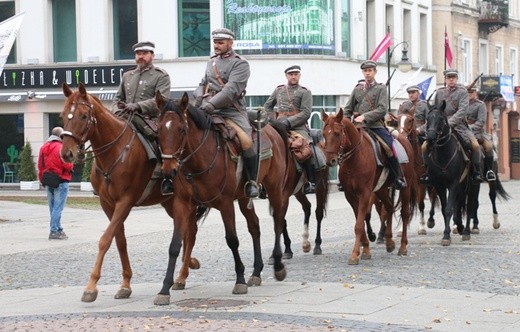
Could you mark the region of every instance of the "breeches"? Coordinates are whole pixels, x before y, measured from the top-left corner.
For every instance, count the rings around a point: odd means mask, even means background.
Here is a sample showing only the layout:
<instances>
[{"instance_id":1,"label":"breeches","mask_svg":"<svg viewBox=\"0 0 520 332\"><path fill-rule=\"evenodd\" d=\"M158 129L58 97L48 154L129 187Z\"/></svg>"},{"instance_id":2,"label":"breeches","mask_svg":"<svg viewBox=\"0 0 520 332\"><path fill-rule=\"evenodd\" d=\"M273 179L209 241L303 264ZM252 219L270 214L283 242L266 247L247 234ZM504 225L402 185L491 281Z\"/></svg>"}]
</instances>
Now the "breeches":
<instances>
[{"instance_id":1,"label":"breeches","mask_svg":"<svg viewBox=\"0 0 520 332\"><path fill-rule=\"evenodd\" d=\"M483 150L486 157L493 157L493 145L491 141L487 139L483 138L482 138L478 140L479 144L482 145Z\"/></svg>"}]
</instances>

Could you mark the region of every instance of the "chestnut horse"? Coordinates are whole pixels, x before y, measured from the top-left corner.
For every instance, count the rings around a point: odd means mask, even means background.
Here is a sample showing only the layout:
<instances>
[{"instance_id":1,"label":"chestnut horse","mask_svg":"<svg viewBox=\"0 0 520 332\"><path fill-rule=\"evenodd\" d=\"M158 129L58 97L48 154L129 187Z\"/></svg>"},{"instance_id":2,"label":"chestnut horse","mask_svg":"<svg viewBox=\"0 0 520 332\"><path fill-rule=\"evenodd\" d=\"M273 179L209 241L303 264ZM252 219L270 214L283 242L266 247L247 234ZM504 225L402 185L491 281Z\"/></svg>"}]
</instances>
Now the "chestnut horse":
<instances>
[{"instance_id":1,"label":"chestnut horse","mask_svg":"<svg viewBox=\"0 0 520 332\"><path fill-rule=\"evenodd\" d=\"M390 113L390 117L394 119L397 124L397 131L408 139L412 146L414 154L414 160L415 172L418 177L425 173L426 171L422 153L421 146L416 129L416 125L414 115L403 113L396 116ZM435 223L434 217L437 198L434 187L419 184L418 191L418 206L420 214L420 220L418 232L419 235L427 235L426 226L424 215L426 193L428 193L430 201L430 209L428 221L428 227L432 228Z\"/></svg>"},{"instance_id":2,"label":"chestnut horse","mask_svg":"<svg viewBox=\"0 0 520 332\"><path fill-rule=\"evenodd\" d=\"M123 280L115 298L128 298L131 294L130 281L132 277L132 271L128 255L124 224L133 206L147 206L161 203L168 215L172 216L172 196L162 196L160 189L161 178L154 162L149 161L145 149L127 120L117 117L104 107L99 99L87 93L84 85L80 83L78 91L74 92L64 82L62 91L67 98L61 115L64 125L64 131L62 135L63 145L61 151L61 156L65 162L73 162L81 151L84 144L89 140L95 157L90 178L94 191L99 195L101 207L109 219L110 223L99 240L99 249L96 261L81 300L87 302L95 301L98 293L97 284L100 278L103 261L106 253L115 237L117 247L121 261ZM197 267L198 262L193 257L190 263L193 269Z\"/></svg>"},{"instance_id":3,"label":"chestnut horse","mask_svg":"<svg viewBox=\"0 0 520 332\"><path fill-rule=\"evenodd\" d=\"M178 100L170 100L157 93L156 100L160 113L158 130L161 153L163 160L162 171L166 176L177 179L174 190L173 210L174 232L170 247L168 266L161 290L157 295L154 303L160 305L169 304L170 298L169 290L172 286L175 266L185 232L197 233L193 229L193 217L196 206L201 205L219 210L224 224L227 245L231 249L235 263L236 280L232 294L247 294L247 285L259 285L261 281L260 274L264 266L261 253L259 220L251 200L244 195L244 182L241 175L241 169L233 159L235 156L230 147L231 142L212 126L212 117L191 105L186 93ZM268 125L262 129L262 145L267 144L271 146L269 152L271 156L261 161L258 178L258 182L263 184L267 192L274 221L275 241L273 252L275 276L277 280L285 280L286 272L282 259L280 239L285 223L284 218L292 192L285 185L287 177L286 172L289 155L286 140L274 129ZM236 231L234 204L235 198L247 222L249 231L253 239L254 257L254 270L247 284L244 277L244 266L238 250L239 242ZM189 257L193 244L188 248L185 243L185 257ZM185 259L183 265L187 264Z\"/></svg>"},{"instance_id":4,"label":"chestnut horse","mask_svg":"<svg viewBox=\"0 0 520 332\"><path fill-rule=\"evenodd\" d=\"M359 263L359 259L370 259L371 255L369 247L369 242L365 228L365 219L375 200L379 200L382 205L382 210L380 214L384 219L386 225L385 242L387 252L392 252L395 248L395 243L392 238L392 219L394 211L394 203L391 198L389 188L392 184L392 179L386 177L384 183L380 183L380 178L383 173L383 167L378 165L370 137L364 128L355 126L351 121L344 116L342 108L334 115L328 115L322 110L324 146L328 166L340 166L338 173L339 180L344 189L345 197L352 207L356 216L355 229L355 241L352 253L348 260L348 264L355 265ZM413 214L416 201L417 178L413 166L413 152L410 142L403 136L399 134L398 139L405 149L410 162L401 165L402 170L407 186L400 191L397 207L399 205L403 226L402 236L398 255L407 255L407 227Z\"/></svg>"}]
</instances>

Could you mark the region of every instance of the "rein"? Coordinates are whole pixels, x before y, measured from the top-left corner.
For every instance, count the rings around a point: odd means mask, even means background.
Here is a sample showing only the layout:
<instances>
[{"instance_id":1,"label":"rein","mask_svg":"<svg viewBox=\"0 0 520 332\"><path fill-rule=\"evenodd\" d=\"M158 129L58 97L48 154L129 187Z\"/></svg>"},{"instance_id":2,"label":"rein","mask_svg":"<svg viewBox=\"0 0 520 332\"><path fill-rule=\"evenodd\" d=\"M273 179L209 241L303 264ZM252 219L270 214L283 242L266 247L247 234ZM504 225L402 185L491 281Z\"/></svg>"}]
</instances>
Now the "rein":
<instances>
[{"instance_id":1,"label":"rein","mask_svg":"<svg viewBox=\"0 0 520 332\"><path fill-rule=\"evenodd\" d=\"M452 136L452 129L448 126L448 131L441 130L440 132L435 131L437 138L433 143L432 149L438 150L443 147L447 145L451 140ZM441 169L443 173L447 173L446 172L450 165L455 159L456 156L459 149L459 144L457 147L453 152L453 153L445 164L446 165L442 165L437 162L438 161L430 157L430 161L436 166ZM444 123L443 130L448 124ZM433 130L428 130L431 131Z\"/></svg>"},{"instance_id":2,"label":"rein","mask_svg":"<svg viewBox=\"0 0 520 332\"><path fill-rule=\"evenodd\" d=\"M346 131L346 127L342 124L342 129L341 134L342 132L340 148L338 154L338 160L340 164L345 160L346 160L352 157L357 150L361 145L364 136L362 132L361 133L361 128L358 128L358 129L360 136L359 141L354 145L351 143L348 145L352 147L347 151L347 147L344 143L345 140L346 142L346 137L349 136L345 133Z\"/></svg>"}]
</instances>

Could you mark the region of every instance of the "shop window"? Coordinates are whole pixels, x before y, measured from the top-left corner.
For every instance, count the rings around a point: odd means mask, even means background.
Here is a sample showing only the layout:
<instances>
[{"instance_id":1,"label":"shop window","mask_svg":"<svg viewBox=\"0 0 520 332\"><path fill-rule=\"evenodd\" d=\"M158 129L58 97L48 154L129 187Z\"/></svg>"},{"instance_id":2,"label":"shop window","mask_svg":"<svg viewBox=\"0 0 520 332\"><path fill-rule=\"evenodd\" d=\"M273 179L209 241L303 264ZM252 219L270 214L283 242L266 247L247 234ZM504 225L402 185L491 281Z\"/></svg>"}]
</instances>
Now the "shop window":
<instances>
[{"instance_id":1,"label":"shop window","mask_svg":"<svg viewBox=\"0 0 520 332\"><path fill-rule=\"evenodd\" d=\"M138 38L137 11L137 0L113 0L113 27L114 49L114 60L134 59L134 54L131 47L136 43Z\"/></svg>"},{"instance_id":2,"label":"shop window","mask_svg":"<svg viewBox=\"0 0 520 332\"><path fill-rule=\"evenodd\" d=\"M2 22L7 19L15 15L15 1L0 1L0 22ZM8 64L16 63L16 40L12 47L9 55L6 62Z\"/></svg>"},{"instance_id":3,"label":"shop window","mask_svg":"<svg viewBox=\"0 0 520 332\"><path fill-rule=\"evenodd\" d=\"M14 164L18 163L18 158L24 143L24 119L22 114L5 114L0 116L0 164L2 165L5 163ZM15 182L16 174L13 174L12 177L5 177L3 173L4 171L3 166L0 170L2 173L0 176L0 181Z\"/></svg>"},{"instance_id":4,"label":"shop window","mask_svg":"<svg viewBox=\"0 0 520 332\"><path fill-rule=\"evenodd\" d=\"M54 62L73 62L77 61L76 23L76 15L75 0L52 0L53 39Z\"/></svg>"},{"instance_id":5,"label":"shop window","mask_svg":"<svg viewBox=\"0 0 520 332\"><path fill-rule=\"evenodd\" d=\"M180 57L208 56L210 53L211 42L210 44L210 24L209 1L191 0L182 0L178 2L179 6L179 29L180 33L179 40L179 53Z\"/></svg>"}]
</instances>

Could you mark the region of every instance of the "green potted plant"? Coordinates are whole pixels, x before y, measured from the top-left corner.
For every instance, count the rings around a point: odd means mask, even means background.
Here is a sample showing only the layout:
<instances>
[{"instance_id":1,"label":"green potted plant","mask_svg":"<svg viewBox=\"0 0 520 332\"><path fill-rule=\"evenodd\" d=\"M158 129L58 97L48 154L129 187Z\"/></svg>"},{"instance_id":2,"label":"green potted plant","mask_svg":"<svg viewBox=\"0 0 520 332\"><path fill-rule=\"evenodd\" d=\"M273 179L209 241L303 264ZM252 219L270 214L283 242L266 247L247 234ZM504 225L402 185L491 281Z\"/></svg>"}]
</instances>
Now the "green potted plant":
<instances>
[{"instance_id":1,"label":"green potted plant","mask_svg":"<svg viewBox=\"0 0 520 332\"><path fill-rule=\"evenodd\" d=\"M93 191L92 185L91 185L90 181L90 177L93 161L93 156L92 152L87 152L85 156L84 167L83 165L82 175L82 179L80 185L80 190L83 191Z\"/></svg>"},{"instance_id":2,"label":"green potted plant","mask_svg":"<svg viewBox=\"0 0 520 332\"><path fill-rule=\"evenodd\" d=\"M36 166L35 162L33 158L31 144L27 140L19 155L19 160L20 164L18 172L18 176L20 180L20 190L39 190L40 186L37 176Z\"/></svg>"}]
</instances>

